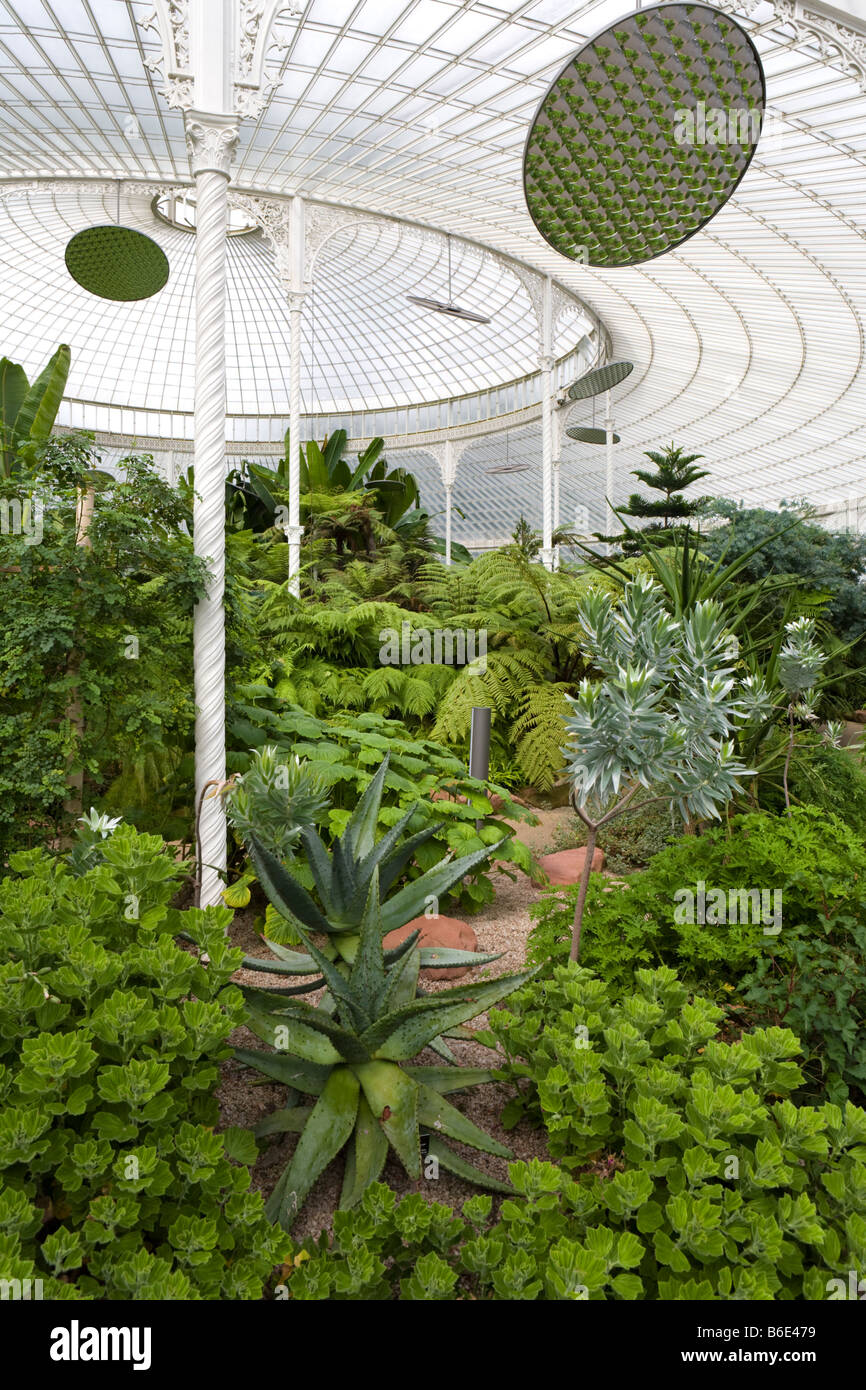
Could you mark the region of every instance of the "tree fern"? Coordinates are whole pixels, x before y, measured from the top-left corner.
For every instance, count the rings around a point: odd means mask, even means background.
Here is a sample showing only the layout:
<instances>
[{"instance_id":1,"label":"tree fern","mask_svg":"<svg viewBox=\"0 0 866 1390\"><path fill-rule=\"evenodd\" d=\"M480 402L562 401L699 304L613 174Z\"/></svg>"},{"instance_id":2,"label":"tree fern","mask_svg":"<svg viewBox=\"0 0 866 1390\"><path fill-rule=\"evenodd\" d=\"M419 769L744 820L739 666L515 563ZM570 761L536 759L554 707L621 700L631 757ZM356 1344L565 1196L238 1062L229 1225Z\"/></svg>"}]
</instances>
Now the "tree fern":
<instances>
[{"instance_id":1,"label":"tree fern","mask_svg":"<svg viewBox=\"0 0 866 1390\"><path fill-rule=\"evenodd\" d=\"M513 726L512 732L517 760L528 782L543 791L549 790L566 762L563 752L563 721L571 711L566 699L568 687L562 684L541 684L526 691L521 712Z\"/></svg>"}]
</instances>

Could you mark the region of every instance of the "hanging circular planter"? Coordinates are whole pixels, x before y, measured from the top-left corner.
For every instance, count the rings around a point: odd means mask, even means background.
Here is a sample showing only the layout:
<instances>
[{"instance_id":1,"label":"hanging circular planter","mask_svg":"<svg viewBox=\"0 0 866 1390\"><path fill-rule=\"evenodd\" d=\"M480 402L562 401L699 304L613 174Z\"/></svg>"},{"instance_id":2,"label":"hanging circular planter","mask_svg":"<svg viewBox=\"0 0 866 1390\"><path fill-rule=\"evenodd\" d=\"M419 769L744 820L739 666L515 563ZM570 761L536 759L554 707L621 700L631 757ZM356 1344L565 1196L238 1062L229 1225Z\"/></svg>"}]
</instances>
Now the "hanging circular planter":
<instances>
[{"instance_id":1,"label":"hanging circular planter","mask_svg":"<svg viewBox=\"0 0 866 1390\"><path fill-rule=\"evenodd\" d=\"M65 250L65 263L72 278L87 291L102 298L123 302L146 299L158 293L166 284L170 273L169 262L161 247L142 232L118 225L108 224L86 228L72 237Z\"/></svg>"},{"instance_id":2,"label":"hanging circular planter","mask_svg":"<svg viewBox=\"0 0 866 1390\"><path fill-rule=\"evenodd\" d=\"M624 360L617 360L590 370L567 390L567 397L573 401L591 398L611 389L633 372L633 364Z\"/></svg>"},{"instance_id":3,"label":"hanging circular planter","mask_svg":"<svg viewBox=\"0 0 866 1390\"><path fill-rule=\"evenodd\" d=\"M607 434L605 430L593 427L583 426L576 426L566 429L566 436L580 442L598 445L604 445L607 441ZM610 439L613 444L620 442L620 436L613 432Z\"/></svg>"},{"instance_id":4,"label":"hanging circular planter","mask_svg":"<svg viewBox=\"0 0 866 1390\"><path fill-rule=\"evenodd\" d=\"M765 80L758 53L747 34L730 15L703 4L665 3L623 17L587 43L568 63L549 89L533 121L524 151L524 185L527 207L541 236L561 254L589 265L608 268L639 264L665 253L690 238L725 206L748 168L759 140L765 102Z\"/></svg>"}]
</instances>

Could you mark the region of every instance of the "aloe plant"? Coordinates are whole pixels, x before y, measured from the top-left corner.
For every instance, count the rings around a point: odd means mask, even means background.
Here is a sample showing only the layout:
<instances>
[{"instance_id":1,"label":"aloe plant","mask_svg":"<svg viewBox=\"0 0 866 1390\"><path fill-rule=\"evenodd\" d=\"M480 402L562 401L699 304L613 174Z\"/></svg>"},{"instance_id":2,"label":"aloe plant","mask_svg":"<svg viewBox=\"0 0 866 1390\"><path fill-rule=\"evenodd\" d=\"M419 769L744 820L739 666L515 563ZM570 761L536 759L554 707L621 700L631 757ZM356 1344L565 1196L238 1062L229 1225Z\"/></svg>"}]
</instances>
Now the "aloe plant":
<instances>
[{"instance_id":1,"label":"aloe plant","mask_svg":"<svg viewBox=\"0 0 866 1390\"><path fill-rule=\"evenodd\" d=\"M273 906L298 930L297 925L328 937L328 956L352 964L356 958L367 901L375 877L382 899L393 888L419 848L442 828L437 821L405 839L400 839L418 808L415 802L377 842L375 836L389 760L386 756L329 854L312 824L301 825L300 837L320 900L320 908L291 869L280 862L254 831L246 837L258 877ZM462 878L491 856L507 837L500 842L454 860L446 859L402 887L381 904L380 923L383 935L423 914L431 899L440 899ZM268 939L267 945L279 958L276 962L246 957L243 963L247 969L296 975L318 974L315 959L305 953L288 951ZM468 952L436 950L436 960L424 958L421 964L440 967L484 963L495 958ZM325 982L319 978L307 988L319 988Z\"/></svg>"},{"instance_id":2,"label":"aloe plant","mask_svg":"<svg viewBox=\"0 0 866 1390\"><path fill-rule=\"evenodd\" d=\"M414 1058L441 1033L462 1024L502 1000L532 977L534 970L416 998L418 974L422 960L415 932L393 952L383 952L378 863L373 870L350 972L333 961L299 928L301 938L332 992L334 1014L274 991L245 988L251 1031L280 1052L236 1048L235 1058L291 1088L286 1105L257 1126L257 1136L295 1131L301 1137L265 1208L270 1219L289 1230L314 1182L343 1149L347 1149L340 1206L354 1207L367 1187L380 1178L390 1146L412 1180L422 1177L421 1137L424 1131L428 1156L453 1173L495 1190L509 1190L452 1151L443 1136L507 1159L510 1151L461 1114L445 1095L491 1080L491 1072L472 1068L400 1065ZM312 1105L297 1104L301 1095L316 1097Z\"/></svg>"},{"instance_id":3,"label":"aloe plant","mask_svg":"<svg viewBox=\"0 0 866 1390\"><path fill-rule=\"evenodd\" d=\"M66 345L60 345L35 381L31 385L23 367L4 357L0 362L0 476L8 478L12 474L16 450L26 443L43 443L49 438L63 397L71 362L71 349Z\"/></svg>"}]
</instances>

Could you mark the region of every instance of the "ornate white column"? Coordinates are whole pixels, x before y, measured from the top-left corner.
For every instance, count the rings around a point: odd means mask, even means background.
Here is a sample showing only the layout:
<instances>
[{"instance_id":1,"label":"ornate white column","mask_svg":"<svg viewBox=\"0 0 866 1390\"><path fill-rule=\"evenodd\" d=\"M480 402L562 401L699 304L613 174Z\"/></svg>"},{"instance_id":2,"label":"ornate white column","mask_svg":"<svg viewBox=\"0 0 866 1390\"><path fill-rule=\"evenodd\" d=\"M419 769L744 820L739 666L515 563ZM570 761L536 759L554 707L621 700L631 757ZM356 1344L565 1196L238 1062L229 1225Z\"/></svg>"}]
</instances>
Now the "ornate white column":
<instances>
[{"instance_id":1,"label":"ornate white column","mask_svg":"<svg viewBox=\"0 0 866 1390\"><path fill-rule=\"evenodd\" d=\"M219 904L226 865L226 819L219 794L207 795L208 784L226 781L225 724L225 621L224 608L225 564L226 387L225 317L227 222L227 193L230 164L239 134L235 119L191 112L187 115L187 135L196 193L196 357L194 431L194 550L209 563L208 591L196 608L194 624L194 669L196 716L196 805L201 804L199 881L201 906Z\"/></svg>"},{"instance_id":2,"label":"ornate white column","mask_svg":"<svg viewBox=\"0 0 866 1390\"><path fill-rule=\"evenodd\" d=\"M290 242L289 247L291 280L289 294L290 319L289 434L289 523L287 529L289 555L288 582L289 592L297 599L300 594L300 562L302 529L300 523L300 440L301 418L301 351L302 317L305 298L305 209L303 199L296 195L292 201L290 216Z\"/></svg>"},{"instance_id":3,"label":"ornate white column","mask_svg":"<svg viewBox=\"0 0 866 1390\"><path fill-rule=\"evenodd\" d=\"M561 525L561 466L562 442L565 422L563 410L554 410L552 414L553 456L552 464L553 480L553 509L552 523L554 532L558 531ZM560 567L560 553L561 547L557 545L553 551L553 569L558 571Z\"/></svg>"},{"instance_id":4,"label":"ornate white column","mask_svg":"<svg viewBox=\"0 0 866 1390\"><path fill-rule=\"evenodd\" d=\"M606 467L606 530L608 535L612 535L617 525L617 520L613 508L614 477L613 454L613 444L614 424L611 412L611 393L609 389L605 394ZM613 555L615 547L609 542L606 548L608 555Z\"/></svg>"},{"instance_id":5,"label":"ornate white column","mask_svg":"<svg viewBox=\"0 0 866 1390\"><path fill-rule=\"evenodd\" d=\"M553 521L552 517L554 408L553 393L553 281L548 275L544 282L542 308L540 365L541 369L542 416L542 543L541 556L542 562L549 571L553 568L554 558L552 539Z\"/></svg>"}]
</instances>

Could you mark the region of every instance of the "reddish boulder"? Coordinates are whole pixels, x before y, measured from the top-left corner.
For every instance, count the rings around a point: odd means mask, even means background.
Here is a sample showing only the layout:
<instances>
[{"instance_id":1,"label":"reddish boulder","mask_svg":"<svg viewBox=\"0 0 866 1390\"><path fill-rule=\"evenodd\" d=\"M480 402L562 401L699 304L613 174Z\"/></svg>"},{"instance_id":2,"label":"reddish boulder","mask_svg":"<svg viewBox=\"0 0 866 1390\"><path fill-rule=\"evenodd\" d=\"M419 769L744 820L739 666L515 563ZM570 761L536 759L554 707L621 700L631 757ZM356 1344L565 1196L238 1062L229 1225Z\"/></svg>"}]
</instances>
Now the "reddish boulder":
<instances>
[{"instance_id":1,"label":"reddish boulder","mask_svg":"<svg viewBox=\"0 0 866 1390\"><path fill-rule=\"evenodd\" d=\"M477 938L471 927L464 921L440 915L434 918L421 917L414 919L403 926L386 934L382 941L385 950L394 949L416 930L420 931L418 946L428 948L438 947L477 952ZM463 966L440 969L424 969L421 973L426 979L455 980L466 974L471 967Z\"/></svg>"},{"instance_id":2,"label":"reddish boulder","mask_svg":"<svg viewBox=\"0 0 866 1390\"><path fill-rule=\"evenodd\" d=\"M571 885L579 882L583 872L586 853L585 846L563 851L539 857L539 864L548 876L551 885L562 886ZM603 869L605 860L603 851L597 848L593 854L592 871L599 872Z\"/></svg>"}]
</instances>

